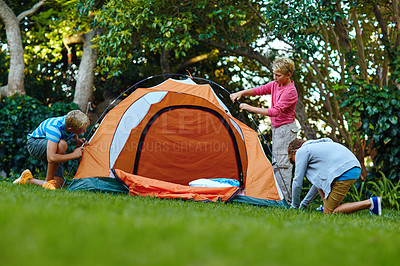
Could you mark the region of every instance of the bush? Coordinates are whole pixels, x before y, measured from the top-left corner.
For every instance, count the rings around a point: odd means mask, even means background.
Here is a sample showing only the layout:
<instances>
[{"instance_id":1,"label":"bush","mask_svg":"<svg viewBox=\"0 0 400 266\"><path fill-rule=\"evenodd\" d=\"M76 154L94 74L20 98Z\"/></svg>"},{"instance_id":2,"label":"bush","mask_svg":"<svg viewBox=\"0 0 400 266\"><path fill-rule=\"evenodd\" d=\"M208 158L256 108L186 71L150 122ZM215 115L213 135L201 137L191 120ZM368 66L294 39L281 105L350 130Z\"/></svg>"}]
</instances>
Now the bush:
<instances>
[{"instance_id":1,"label":"bush","mask_svg":"<svg viewBox=\"0 0 400 266\"><path fill-rule=\"evenodd\" d=\"M389 179L387 179L385 175L381 172L379 173L383 176L376 182L368 182L368 184L372 186L371 187L372 196L380 196L382 199L382 203L386 208L386 206L397 210L400 210L400 195L399 197L400 189L400 181L396 182L398 183L394 183Z\"/></svg>"},{"instance_id":2,"label":"bush","mask_svg":"<svg viewBox=\"0 0 400 266\"><path fill-rule=\"evenodd\" d=\"M352 186L349 190L345 197L344 202L354 202L361 201L367 199L371 196L371 192L369 191L368 190L367 185L367 181L365 180L358 179Z\"/></svg>"},{"instance_id":3,"label":"bush","mask_svg":"<svg viewBox=\"0 0 400 266\"><path fill-rule=\"evenodd\" d=\"M374 178L378 179L380 175L379 171L383 172L387 178L396 183L400 181L400 129L399 125L400 109L400 91L394 86L389 87L385 86L380 88L372 84L368 84L363 81L355 81L346 95L346 99L341 106L351 106L350 110L346 116L352 119L354 123L359 123L360 126L358 130L367 138L367 146L372 140L372 148L376 150L376 155L373 168L370 173Z\"/></svg>"},{"instance_id":4,"label":"bush","mask_svg":"<svg viewBox=\"0 0 400 266\"><path fill-rule=\"evenodd\" d=\"M0 167L7 175L11 172L18 173L27 168L35 172L39 170L44 171L41 164L37 159L29 158L29 154L25 146L27 138L27 134L31 132L46 118L65 115L68 112L78 108L76 104L72 103L63 103L59 102L55 103L50 106L44 106L37 100L26 95L22 96L16 95L8 98L1 99L0 104Z\"/></svg>"}]
</instances>

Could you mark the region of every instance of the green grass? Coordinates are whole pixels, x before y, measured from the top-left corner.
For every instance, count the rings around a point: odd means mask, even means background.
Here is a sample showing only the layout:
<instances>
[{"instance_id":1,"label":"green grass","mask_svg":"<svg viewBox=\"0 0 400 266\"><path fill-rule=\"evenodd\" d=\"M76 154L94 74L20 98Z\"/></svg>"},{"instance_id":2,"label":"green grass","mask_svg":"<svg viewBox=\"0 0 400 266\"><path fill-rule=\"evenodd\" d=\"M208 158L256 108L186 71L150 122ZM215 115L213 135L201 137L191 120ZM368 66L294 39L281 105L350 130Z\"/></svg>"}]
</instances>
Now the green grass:
<instances>
[{"instance_id":1,"label":"green grass","mask_svg":"<svg viewBox=\"0 0 400 266\"><path fill-rule=\"evenodd\" d=\"M2 181L0 185L0 265L217 265L396 265L400 257L400 212L384 209L382 217L373 216L366 211L348 215L324 215L315 211L300 211L269 207L261 207L242 204L209 203L136 197L125 195L102 194L87 192L73 192L65 190L49 191L33 185L16 185Z\"/></svg>"}]
</instances>

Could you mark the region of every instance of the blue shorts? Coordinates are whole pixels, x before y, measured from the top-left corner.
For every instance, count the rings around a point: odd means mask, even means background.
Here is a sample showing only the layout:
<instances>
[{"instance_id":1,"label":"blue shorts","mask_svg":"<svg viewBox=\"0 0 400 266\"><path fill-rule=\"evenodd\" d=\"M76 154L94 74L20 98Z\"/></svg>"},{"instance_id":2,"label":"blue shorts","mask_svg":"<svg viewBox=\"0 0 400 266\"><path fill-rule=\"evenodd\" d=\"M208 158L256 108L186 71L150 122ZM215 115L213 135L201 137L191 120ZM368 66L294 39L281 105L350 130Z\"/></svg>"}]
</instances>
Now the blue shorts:
<instances>
[{"instance_id":1,"label":"blue shorts","mask_svg":"<svg viewBox=\"0 0 400 266\"><path fill-rule=\"evenodd\" d=\"M342 175L335 179L335 181L342 181L354 179L358 179L360 177L361 173L361 168L357 167L354 167L344 173Z\"/></svg>"},{"instance_id":2,"label":"blue shorts","mask_svg":"<svg viewBox=\"0 0 400 266\"><path fill-rule=\"evenodd\" d=\"M36 159L43 161L45 164L46 172L47 170L48 163L47 158L47 146L48 140L43 138L29 138L26 145L27 149L31 156L35 158ZM64 179L63 163L61 163L58 168L55 175L56 176Z\"/></svg>"}]
</instances>

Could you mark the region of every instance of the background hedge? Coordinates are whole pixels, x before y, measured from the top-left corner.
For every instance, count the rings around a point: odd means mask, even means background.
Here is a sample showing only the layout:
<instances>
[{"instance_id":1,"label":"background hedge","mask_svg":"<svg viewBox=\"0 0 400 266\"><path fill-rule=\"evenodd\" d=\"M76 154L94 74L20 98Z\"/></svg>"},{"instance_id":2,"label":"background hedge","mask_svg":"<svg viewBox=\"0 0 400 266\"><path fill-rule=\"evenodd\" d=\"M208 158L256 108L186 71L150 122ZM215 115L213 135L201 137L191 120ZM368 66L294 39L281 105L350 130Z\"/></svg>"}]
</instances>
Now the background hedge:
<instances>
[{"instance_id":1,"label":"background hedge","mask_svg":"<svg viewBox=\"0 0 400 266\"><path fill-rule=\"evenodd\" d=\"M44 171L43 167L43 163L29 156L26 146L27 134L33 131L41 122L47 118L52 117L62 116L72 110L78 109L77 105L73 103L66 103L60 102L54 103L49 106L42 105L39 101L34 98L25 95L23 96L16 95L8 98L1 99L0 104L0 170L3 170L7 176L20 172L28 168L34 172Z\"/></svg>"}]
</instances>

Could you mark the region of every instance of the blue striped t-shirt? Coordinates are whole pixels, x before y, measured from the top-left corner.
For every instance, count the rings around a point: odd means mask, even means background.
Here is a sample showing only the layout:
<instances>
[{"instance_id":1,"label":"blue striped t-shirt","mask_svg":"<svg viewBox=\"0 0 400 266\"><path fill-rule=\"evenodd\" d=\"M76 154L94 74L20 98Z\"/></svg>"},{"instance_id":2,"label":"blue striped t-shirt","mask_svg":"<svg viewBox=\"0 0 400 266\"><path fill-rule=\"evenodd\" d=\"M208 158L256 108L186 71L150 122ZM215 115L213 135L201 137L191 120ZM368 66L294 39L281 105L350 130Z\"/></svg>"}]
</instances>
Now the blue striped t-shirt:
<instances>
[{"instance_id":1,"label":"blue striped t-shirt","mask_svg":"<svg viewBox=\"0 0 400 266\"><path fill-rule=\"evenodd\" d=\"M33 137L34 138L44 138L53 142L57 143L62 139L66 140L67 141L72 138L75 134L71 132L72 133L67 133L65 129L65 116L61 116L63 117L55 117L49 118L42 122L32 133L28 134L28 139Z\"/></svg>"}]
</instances>

